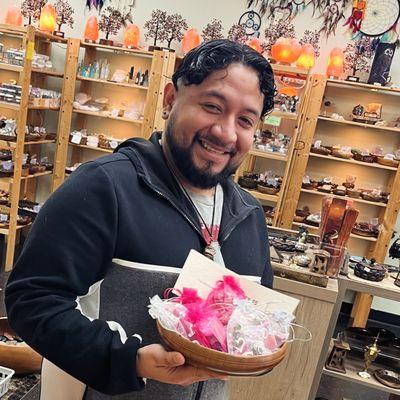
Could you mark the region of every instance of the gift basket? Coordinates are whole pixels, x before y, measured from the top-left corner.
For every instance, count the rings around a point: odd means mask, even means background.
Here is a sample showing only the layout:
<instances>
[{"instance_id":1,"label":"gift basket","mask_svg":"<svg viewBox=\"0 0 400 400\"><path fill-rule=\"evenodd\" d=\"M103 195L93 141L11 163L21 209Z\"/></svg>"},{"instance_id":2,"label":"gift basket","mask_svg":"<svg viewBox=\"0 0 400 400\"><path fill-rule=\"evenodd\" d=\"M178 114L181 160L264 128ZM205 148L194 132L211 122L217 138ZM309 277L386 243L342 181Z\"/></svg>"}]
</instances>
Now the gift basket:
<instances>
[{"instance_id":1,"label":"gift basket","mask_svg":"<svg viewBox=\"0 0 400 400\"><path fill-rule=\"evenodd\" d=\"M279 307L279 299L274 298L273 307L260 307L252 294L248 296L242 285L243 279L228 273L216 280L213 286L209 284L208 293L204 296L205 290L199 291L191 287L176 287L165 291L163 300L157 295L150 299L149 312L152 318L156 319L157 328L161 338L170 349L181 352L188 363L195 366L229 375L241 375L246 376L266 374L283 360L287 352L288 343L297 340L308 340L312 336L307 330L309 337L305 339L295 338L294 327L306 329L293 323L294 316L283 307ZM265 290L270 290L255 283L249 282Z\"/></svg>"}]
</instances>

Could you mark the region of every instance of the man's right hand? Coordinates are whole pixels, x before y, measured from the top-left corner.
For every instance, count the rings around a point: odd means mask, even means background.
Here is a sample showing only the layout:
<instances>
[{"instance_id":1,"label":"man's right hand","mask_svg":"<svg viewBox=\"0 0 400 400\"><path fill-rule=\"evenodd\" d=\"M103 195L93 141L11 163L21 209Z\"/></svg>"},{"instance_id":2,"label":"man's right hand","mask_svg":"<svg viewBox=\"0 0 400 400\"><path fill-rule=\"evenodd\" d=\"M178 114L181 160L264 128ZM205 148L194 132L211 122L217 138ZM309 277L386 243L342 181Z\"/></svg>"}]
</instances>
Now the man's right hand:
<instances>
[{"instance_id":1,"label":"man's right hand","mask_svg":"<svg viewBox=\"0 0 400 400\"><path fill-rule=\"evenodd\" d=\"M183 386L187 386L193 383L210 379L221 379L226 380L227 376L191 366L185 364L185 358L181 353L174 351L166 351L163 346L156 343L140 348L137 353L136 365L137 373L139 377L152 379L161 382L169 384L175 384Z\"/></svg>"}]
</instances>

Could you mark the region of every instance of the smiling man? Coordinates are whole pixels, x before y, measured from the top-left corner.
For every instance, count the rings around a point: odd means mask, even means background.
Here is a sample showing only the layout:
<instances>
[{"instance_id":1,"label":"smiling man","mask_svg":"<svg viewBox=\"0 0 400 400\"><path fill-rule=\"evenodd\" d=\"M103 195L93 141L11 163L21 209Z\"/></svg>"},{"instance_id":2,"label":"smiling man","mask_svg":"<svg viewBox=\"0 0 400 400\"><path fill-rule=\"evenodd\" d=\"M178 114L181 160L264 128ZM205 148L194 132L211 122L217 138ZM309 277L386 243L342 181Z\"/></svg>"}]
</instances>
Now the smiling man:
<instances>
[{"instance_id":1,"label":"smiling man","mask_svg":"<svg viewBox=\"0 0 400 400\"><path fill-rule=\"evenodd\" d=\"M210 399L217 400L226 398L226 384L220 375L186 365L181 353L167 351L161 346L139 336L150 326L149 318L131 323L129 333L123 323L101 320L97 309L100 287L114 268L112 260L116 258L153 266L182 267L190 250L195 249L239 274L259 276L263 285L272 286L272 278L267 241L267 232L263 210L257 201L233 182L231 177L250 149L257 123L273 107L274 81L271 67L262 56L247 46L225 40L205 42L186 56L165 89L163 111L167 124L165 132L155 132L149 140L131 139L122 144L113 154L84 164L49 198L36 219L23 250L10 277L6 290L6 304L11 326L34 348L46 358L45 364L53 375L43 374L42 399L94 399L107 398L97 392L112 394L134 393L120 397L124 399L161 399L165 400ZM135 292L147 287L154 291L154 274L136 281L128 290ZM46 390L46 382L52 383L56 391Z\"/></svg>"}]
</instances>

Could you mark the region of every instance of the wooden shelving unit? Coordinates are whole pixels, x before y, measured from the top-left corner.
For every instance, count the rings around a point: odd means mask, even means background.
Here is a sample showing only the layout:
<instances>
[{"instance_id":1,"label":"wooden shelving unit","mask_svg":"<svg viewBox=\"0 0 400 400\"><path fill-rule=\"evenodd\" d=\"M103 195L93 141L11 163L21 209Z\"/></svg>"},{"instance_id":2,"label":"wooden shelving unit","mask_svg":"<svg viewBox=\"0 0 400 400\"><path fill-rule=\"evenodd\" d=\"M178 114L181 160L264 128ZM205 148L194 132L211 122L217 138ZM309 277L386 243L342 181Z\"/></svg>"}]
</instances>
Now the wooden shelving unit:
<instances>
[{"instance_id":1,"label":"wooden shelving unit","mask_svg":"<svg viewBox=\"0 0 400 400\"><path fill-rule=\"evenodd\" d=\"M37 107L29 105L29 95L30 85L43 88L47 88L47 78L64 78L64 81L72 78L68 73L68 62L65 63L65 72L32 68L33 51L50 56L53 43L56 43L68 53L74 46L79 49L76 45L77 40L61 38L39 31L33 26L23 27L17 27L1 24L0 31L5 48L11 47L25 49L25 57L23 66L18 66L0 63L0 81L16 80L22 88L20 105L0 102L0 113L17 121L17 137L15 142L0 140L0 148L11 150L14 164L13 176L8 178L0 178L0 186L9 191L10 215L8 228L0 228L0 234L6 235L5 268L7 272L13 267L15 246L18 239L17 233L30 225L17 225L19 199L24 198L35 201L37 184L37 178L52 174L52 170L21 177L23 155L26 151L40 155L42 145L48 145L55 144L56 140L25 141L25 128L28 123L37 126L42 124L45 117L44 113L49 110L59 112L59 122L57 130L58 135L66 119L70 119L72 114L68 112L68 104L72 104L72 99L63 90L60 107Z\"/></svg>"},{"instance_id":2,"label":"wooden shelving unit","mask_svg":"<svg viewBox=\"0 0 400 400\"><path fill-rule=\"evenodd\" d=\"M135 66L135 74L140 68L143 73L147 68L149 72L149 86L143 86L126 82L119 82L78 76L78 57L70 63L70 68L75 77L66 83L73 99L75 95L75 81L79 82L78 91L90 95L93 99L106 96L109 101L108 105L109 109L96 112L80 109L72 109L72 118L64 127L57 144L57 162L53 182L53 190L60 186L65 177L65 167L69 164L73 164L91 159L102 154L112 152L111 149L96 148L84 145L75 145L69 142L70 131L86 129L89 134L103 134L121 140L133 137L149 137L153 131L162 129L164 124L161 117L163 89L167 81L172 75L175 63L175 53L157 50L153 52L149 51L88 43L82 41L79 46L84 54L83 59L84 64L90 64L99 59L107 59L111 67L111 77L114 70L121 69L128 72L131 66ZM111 112L113 105L120 107L121 104L132 105L143 107L143 119L133 119L122 116L115 116Z\"/></svg>"},{"instance_id":3,"label":"wooden shelving unit","mask_svg":"<svg viewBox=\"0 0 400 400\"><path fill-rule=\"evenodd\" d=\"M297 139L300 146L295 150L283 212L277 226L289 229L294 225L293 220L296 209L308 205L313 212L320 211L322 194L301 188L303 176L308 175L313 179L319 179L330 175L335 183L344 182L347 174L357 176L356 187L368 189L379 188L390 193L388 204L365 201L361 199L351 199L360 212L359 221L364 221L370 218L378 218L381 226L378 238L365 238L361 240L353 234L347 246L350 254L374 258L379 262L384 262L397 218L400 205L400 168L386 166L375 163L368 163L311 153L310 149L314 140L319 139L326 146L338 144L345 146L374 149L378 145L382 146L385 153L393 152L400 147L400 129L386 126L378 126L351 121L351 110L360 102L364 105L374 102L383 104L383 119L390 122L398 113L398 97L400 90L360 83L332 80L320 75L314 75L306 112L307 118ZM357 325L362 326L366 324L373 296L365 297L359 293L353 313L356 317ZM332 111L342 115L344 119L330 118ZM324 99L331 101L330 110L326 109ZM362 91L362 96L357 96L357 91ZM325 194L329 196L338 197L333 195Z\"/></svg>"},{"instance_id":4,"label":"wooden shelving unit","mask_svg":"<svg viewBox=\"0 0 400 400\"><path fill-rule=\"evenodd\" d=\"M285 206L285 200L288 183L290 169L299 131L301 130L304 122L306 106L309 98L311 78L310 71L306 69L301 69L291 66L272 64L273 71L276 77L283 76L289 76L295 78L301 79L305 82L303 88L299 90L300 96L300 102L295 113L273 110L270 115L281 119L281 125L278 129L279 132L284 132L291 136L290 144L286 155L254 149L250 150L249 154L238 170L236 176L236 180L245 171L264 172L267 168L275 172L275 169L279 171L283 177L283 179L280 190L276 195L268 195L254 190L248 191L263 203L271 205L275 207L275 215L271 224L276 227L281 216L282 210ZM261 129L270 127L265 119L264 123L260 124Z\"/></svg>"}]
</instances>

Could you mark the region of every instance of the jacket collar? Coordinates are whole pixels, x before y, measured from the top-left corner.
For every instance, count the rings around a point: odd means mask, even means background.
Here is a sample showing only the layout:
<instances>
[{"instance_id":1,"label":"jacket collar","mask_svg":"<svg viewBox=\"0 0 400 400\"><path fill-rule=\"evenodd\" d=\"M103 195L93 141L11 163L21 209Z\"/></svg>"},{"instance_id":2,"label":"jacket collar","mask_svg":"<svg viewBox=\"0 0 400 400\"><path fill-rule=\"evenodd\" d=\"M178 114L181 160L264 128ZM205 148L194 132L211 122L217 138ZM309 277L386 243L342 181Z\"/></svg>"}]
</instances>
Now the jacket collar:
<instances>
[{"instance_id":1,"label":"jacket collar","mask_svg":"<svg viewBox=\"0 0 400 400\"><path fill-rule=\"evenodd\" d=\"M172 203L177 208L188 217L201 233L199 222L193 207L187 200L185 196L168 166L160 144L161 132L154 132L149 140L138 138L130 139L120 144L115 151L121 153L127 156L135 166L139 177L149 187ZM247 202L242 195L236 184L230 178L221 184L223 188L224 196L220 233L220 238L223 238L233 230L235 226L249 215L257 207Z\"/></svg>"}]
</instances>

